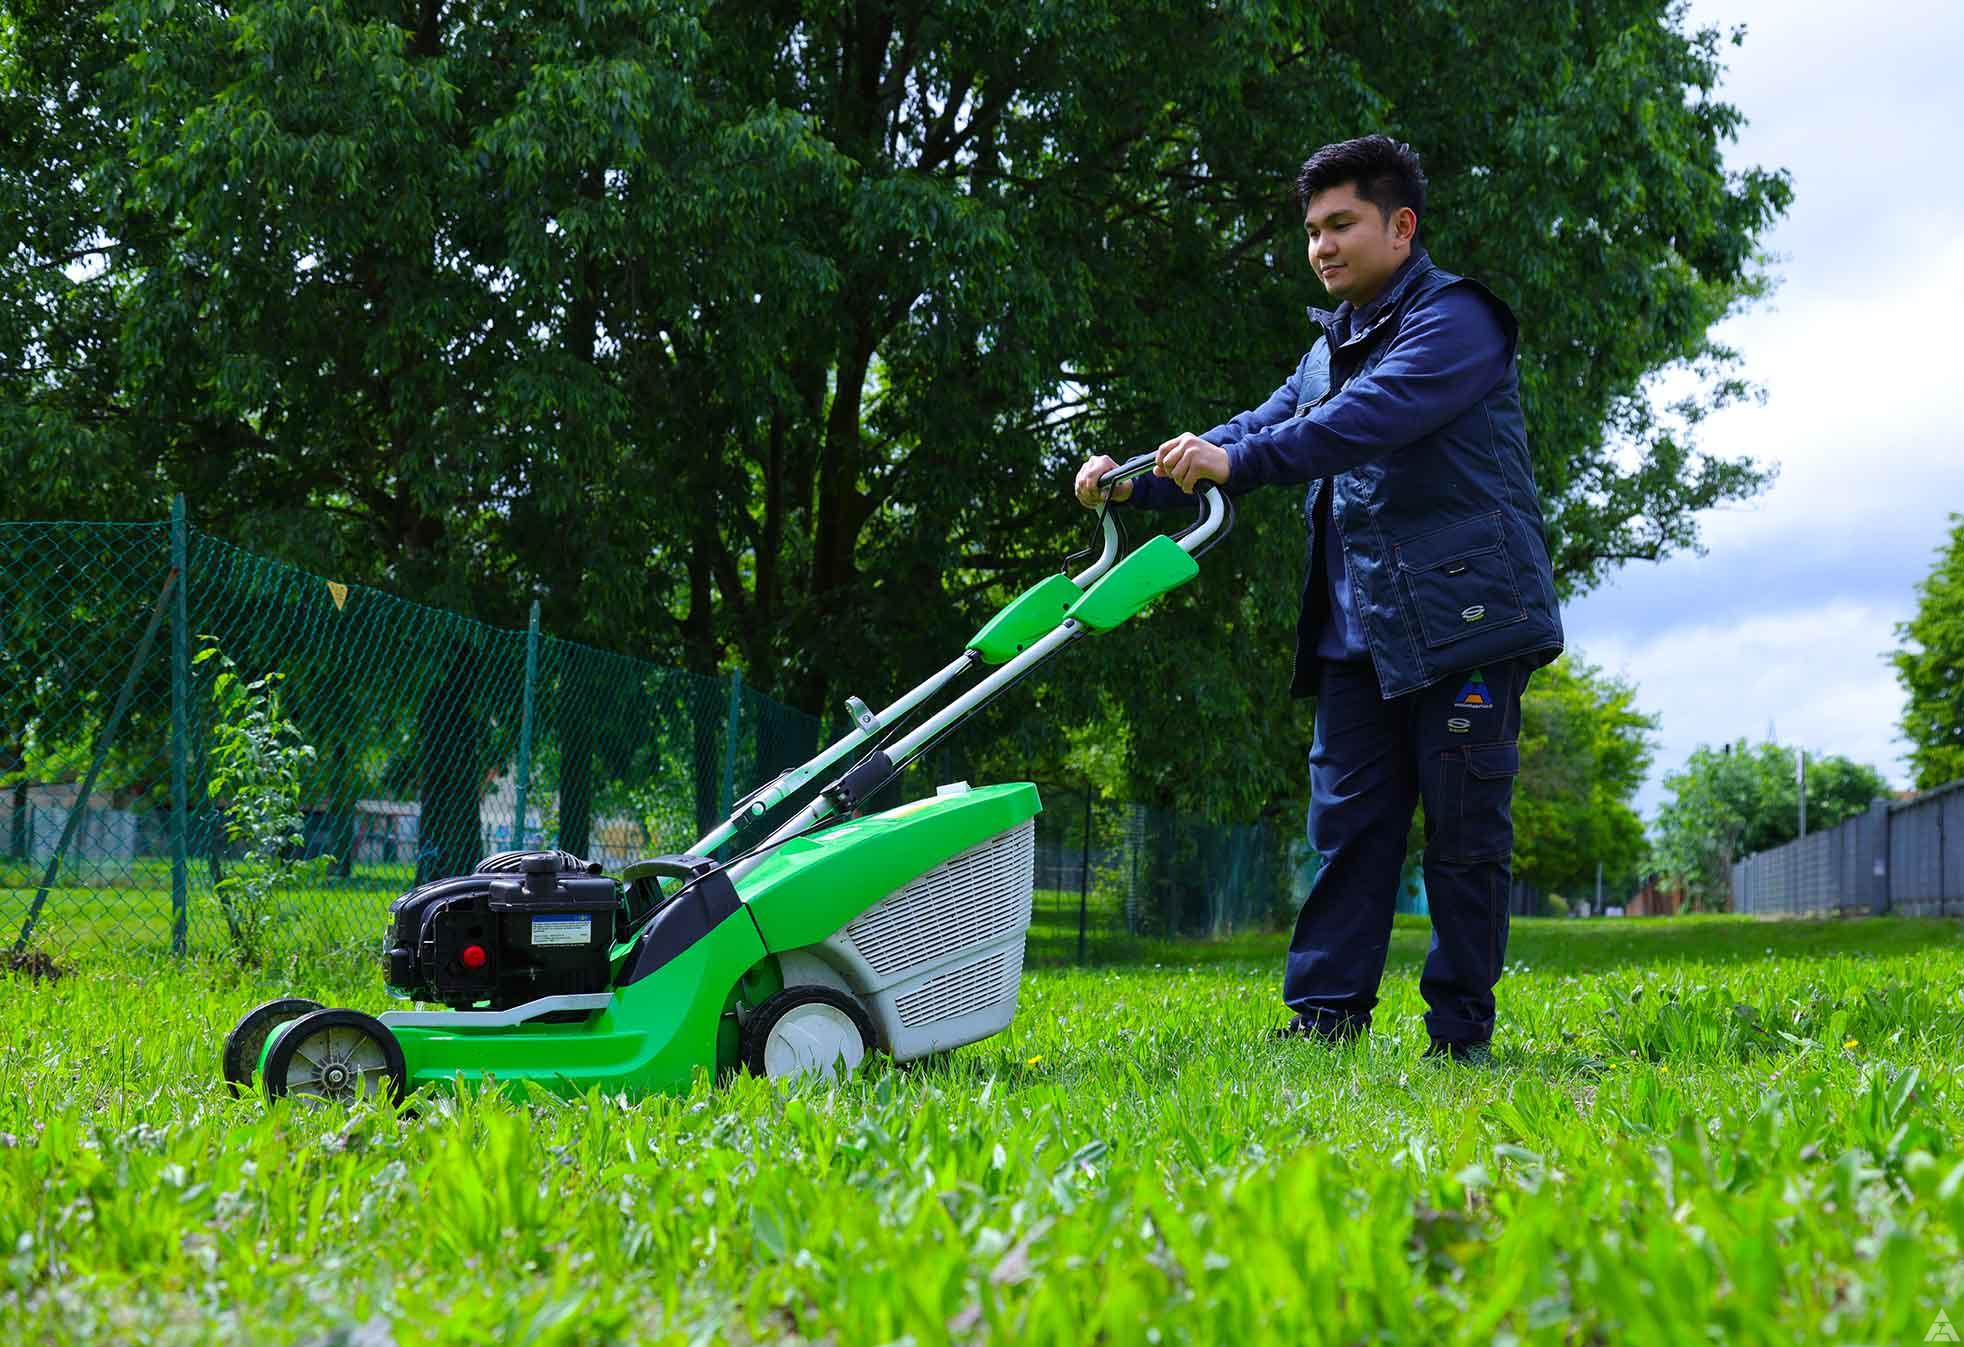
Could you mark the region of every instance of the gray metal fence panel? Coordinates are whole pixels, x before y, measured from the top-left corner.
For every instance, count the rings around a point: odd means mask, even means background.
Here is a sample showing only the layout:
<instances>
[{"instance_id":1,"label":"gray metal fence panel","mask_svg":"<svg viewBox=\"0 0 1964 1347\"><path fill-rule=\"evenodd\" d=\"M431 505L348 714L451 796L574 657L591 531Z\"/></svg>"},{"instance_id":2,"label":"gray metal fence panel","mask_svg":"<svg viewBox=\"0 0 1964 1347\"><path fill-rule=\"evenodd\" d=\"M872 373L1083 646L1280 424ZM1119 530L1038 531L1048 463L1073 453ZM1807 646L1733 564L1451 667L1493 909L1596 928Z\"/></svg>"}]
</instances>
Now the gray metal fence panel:
<instances>
[{"instance_id":1,"label":"gray metal fence panel","mask_svg":"<svg viewBox=\"0 0 1964 1347\"><path fill-rule=\"evenodd\" d=\"M1964 790L1946 796L1943 817L1943 836L1945 843L1940 868L1943 880L1942 899L1945 915L1964 910L1964 868Z\"/></svg>"},{"instance_id":2,"label":"gray metal fence panel","mask_svg":"<svg viewBox=\"0 0 1964 1347\"><path fill-rule=\"evenodd\" d=\"M1734 911L1763 915L1850 912L1907 915L1964 915L1964 781L1904 802L1879 800L1866 812L1829 829L1741 859L1730 868Z\"/></svg>"},{"instance_id":3,"label":"gray metal fence panel","mask_svg":"<svg viewBox=\"0 0 1964 1347\"><path fill-rule=\"evenodd\" d=\"M1904 915L1920 915L1925 895L1934 897L1939 888L1936 820L1930 811L1920 806L1894 811L1891 816L1889 871L1892 911Z\"/></svg>"},{"instance_id":4,"label":"gray metal fence panel","mask_svg":"<svg viewBox=\"0 0 1964 1347\"><path fill-rule=\"evenodd\" d=\"M1892 812L1890 872L1891 910L1901 915L1948 915L1959 910L1958 896L1964 885L1955 843L1964 824L1964 791L1954 786L1898 807Z\"/></svg>"},{"instance_id":5,"label":"gray metal fence panel","mask_svg":"<svg viewBox=\"0 0 1964 1347\"><path fill-rule=\"evenodd\" d=\"M1964 892L1964 856L1960 856L1960 841L1964 841L1964 789L1955 786L1922 798L1894 814L1891 825L1904 840L1903 848L1911 863L1905 871L1894 877L1893 896L1895 911L1915 915L1952 915L1964 910L1960 897Z\"/></svg>"},{"instance_id":6,"label":"gray metal fence panel","mask_svg":"<svg viewBox=\"0 0 1964 1347\"><path fill-rule=\"evenodd\" d=\"M1860 820L1859 845L1853 855L1852 891L1861 894L1873 916L1886 913L1891 905L1889 885L1890 801L1878 799Z\"/></svg>"}]
</instances>

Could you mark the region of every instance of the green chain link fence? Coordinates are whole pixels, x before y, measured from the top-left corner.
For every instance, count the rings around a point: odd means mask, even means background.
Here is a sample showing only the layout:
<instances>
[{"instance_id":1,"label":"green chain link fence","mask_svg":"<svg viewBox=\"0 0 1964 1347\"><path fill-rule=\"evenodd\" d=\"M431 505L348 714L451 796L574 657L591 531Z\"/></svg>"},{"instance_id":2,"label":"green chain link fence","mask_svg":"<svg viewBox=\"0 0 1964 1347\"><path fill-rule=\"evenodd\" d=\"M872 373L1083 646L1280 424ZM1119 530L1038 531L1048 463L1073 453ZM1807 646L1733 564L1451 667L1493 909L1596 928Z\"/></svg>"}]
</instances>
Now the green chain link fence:
<instances>
[{"instance_id":1,"label":"green chain link fence","mask_svg":"<svg viewBox=\"0 0 1964 1347\"><path fill-rule=\"evenodd\" d=\"M1140 939L1202 939L1287 926L1305 895L1317 863L1299 833L1292 838L1262 824L1228 825L1136 804L1105 799L1081 790L1043 790L1044 808L1037 821L1036 887L1030 957L1034 960L1081 962Z\"/></svg>"},{"instance_id":2,"label":"green chain link fence","mask_svg":"<svg viewBox=\"0 0 1964 1347\"><path fill-rule=\"evenodd\" d=\"M247 864L225 830L227 799L211 794L215 662L195 659L208 636L247 679L277 670L284 714L315 753L300 776L301 858L315 861L305 878L276 891L265 925L282 949L375 947L390 900L425 879L469 870L489 851L555 845L617 869L635 857L685 848L728 813L735 796L818 750L820 721L746 687L740 674L711 678L556 639L537 630L503 630L358 585L345 586L244 551L185 524L180 501L169 524L0 523L0 940L14 955L106 945L137 954L215 950L241 942L240 923L220 884ZM1220 934L1284 922L1307 884L1299 853L1262 826L1230 828L1045 788L1039 835L1034 959L1084 959L1126 939ZM958 746L902 779L905 796L929 793L961 764Z\"/></svg>"},{"instance_id":3,"label":"green chain link fence","mask_svg":"<svg viewBox=\"0 0 1964 1347\"><path fill-rule=\"evenodd\" d=\"M0 931L14 950L112 942L127 949L206 950L237 938L217 884L241 860L210 790L214 663L192 663L208 635L247 678L278 670L284 712L316 754L301 778L302 855L322 860L307 883L282 894L273 924L293 944L369 945L381 935L387 902L422 880L470 869L486 852L554 844L617 867L641 855L684 848L728 809L732 789L807 759L817 747L817 720L744 687L741 679L700 676L524 631L501 630L358 585L343 586L246 552L181 523L171 524L0 523Z\"/></svg>"}]
</instances>

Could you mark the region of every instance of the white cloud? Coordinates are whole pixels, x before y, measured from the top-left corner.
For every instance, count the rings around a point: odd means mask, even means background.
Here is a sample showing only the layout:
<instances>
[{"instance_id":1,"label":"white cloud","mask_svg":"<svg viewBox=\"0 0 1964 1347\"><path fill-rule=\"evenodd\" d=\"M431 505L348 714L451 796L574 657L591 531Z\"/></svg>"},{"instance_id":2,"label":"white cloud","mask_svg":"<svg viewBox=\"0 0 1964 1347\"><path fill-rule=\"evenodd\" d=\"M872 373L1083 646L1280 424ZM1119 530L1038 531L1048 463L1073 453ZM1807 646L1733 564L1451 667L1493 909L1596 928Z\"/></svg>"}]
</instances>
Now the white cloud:
<instances>
[{"instance_id":1,"label":"white cloud","mask_svg":"<svg viewBox=\"0 0 1964 1347\"><path fill-rule=\"evenodd\" d=\"M1903 695L1884 659L1948 530L1948 512L1964 510L1964 376L1956 327L1964 306L1964 183L1955 172L1964 95L1950 66L1964 43L1964 5L1921 3L1851 13L1842 7L1743 2L1694 4L1693 23L1749 29L1718 92L1750 118L1728 162L1791 169L1796 201L1767 240L1783 284L1771 303L1725 323L1716 335L1742 352L1745 374L1766 389L1767 401L1717 414L1700 431L1707 449L1779 465L1777 485L1751 504L1713 512L1703 522L1709 555L1623 569L1606 588L1569 606L1564 615L1572 646L1637 683L1641 705L1663 717L1657 764L1638 804L1649 815L1662 797L1660 781L1698 744L1765 735L1770 719L1784 741L1870 763L1905 785L1898 730Z\"/></svg>"},{"instance_id":2,"label":"white cloud","mask_svg":"<svg viewBox=\"0 0 1964 1347\"><path fill-rule=\"evenodd\" d=\"M1964 208L1959 208L1950 235L1918 250L1910 237L1895 240L1905 268L1904 284L1876 295L1824 294L1786 300L1726 324L1717 335L1743 352L1748 374L1765 388L1766 403L1731 408L1708 421L1702 438L1709 448L1778 464L1781 475L1769 494L1749 508L1713 513L1704 531L1714 552L1782 541L1813 548L1837 546L1873 535L1942 530L1945 510L1964 507L1964 373L1959 366L1955 316L1964 310Z\"/></svg>"},{"instance_id":3,"label":"white cloud","mask_svg":"<svg viewBox=\"0 0 1964 1347\"><path fill-rule=\"evenodd\" d=\"M1655 769L1637 805L1648 818L1665 796L1660 781L1701 744L1714 746L1743 737L1759 742L1772 728L1781 743L1803 747L1812 755L1837 754L1873 765L1900 782L1902 745L1895 728L1902 702L1892 669L1885 663L1900 612L1841 600L1816 608L1770 613L1738 623L1685 624L1637 644L1604 636L1578 648L1581 656L1637 684L1640 709L1663 712Z\"/></svg>"}]
</instances>

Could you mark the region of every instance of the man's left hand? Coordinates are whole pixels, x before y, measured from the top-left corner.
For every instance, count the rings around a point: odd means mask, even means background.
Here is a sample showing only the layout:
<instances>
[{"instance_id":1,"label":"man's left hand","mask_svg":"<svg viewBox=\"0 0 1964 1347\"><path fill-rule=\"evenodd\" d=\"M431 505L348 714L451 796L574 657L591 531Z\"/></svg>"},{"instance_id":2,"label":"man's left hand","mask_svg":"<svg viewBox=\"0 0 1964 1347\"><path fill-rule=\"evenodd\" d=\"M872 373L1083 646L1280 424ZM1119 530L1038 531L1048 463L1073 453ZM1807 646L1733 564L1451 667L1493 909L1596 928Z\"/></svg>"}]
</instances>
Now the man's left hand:
<instances>
[{"instance_id":1,"label":"man's left hand","mask_svg":"<svg viewBox=\"0 0 1964 1347\"><path fill-rule=\"evenodd\" d=\"M1191 493L1200 481L1211 481L1223 486L1228 482L1230 465L1225 449L1193 434L1184 434L1160 445L1155 456L1155 475L1172 478L1181 491Z\"/></svg>"}]
</instances>

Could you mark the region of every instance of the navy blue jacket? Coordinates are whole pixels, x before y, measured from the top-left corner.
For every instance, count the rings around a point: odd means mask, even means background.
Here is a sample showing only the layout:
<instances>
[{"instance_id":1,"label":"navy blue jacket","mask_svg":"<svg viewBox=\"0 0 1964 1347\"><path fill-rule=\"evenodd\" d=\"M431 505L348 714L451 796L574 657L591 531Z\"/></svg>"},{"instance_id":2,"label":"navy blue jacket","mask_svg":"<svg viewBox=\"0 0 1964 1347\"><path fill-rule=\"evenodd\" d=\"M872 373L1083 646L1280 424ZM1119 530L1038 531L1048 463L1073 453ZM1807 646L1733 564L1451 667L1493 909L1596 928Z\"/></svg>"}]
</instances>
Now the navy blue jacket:
<instances>
[{"instance_id":1,"label":"navy blue jacket","mask_svg":"<svg viewBox=\"0 0 1964 1347\"><path fill-rule=\"evenodd\" d=\"M1232 496L1263 485L1308 484L1303 511L1309 535L1291 691L1296 696L1312 695L1320 678L1319 640L1333 617L1315 529L1323 491L1335 526L1346 585L1384 697L1397 696L1491 662L1522 656L1538 667L1561 653L1563 636L1519 400L1516 364L1517 324L1510 310L1485 287L1437 268L1420 249L1366 310L1309 311L1323 332L1290 379L1263 403L1202 436L1227 449ZM1191 507L1192 499L1164 478L1136 478L1132 502L1148 508ZM1467 297L1476 297L1494 321L1483 324ZM1490 346L1496 338L1505 345L1497 363Z\"/></svg>"}]
</instances>

